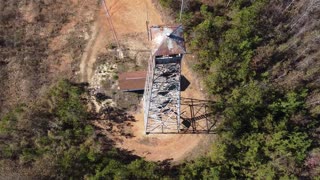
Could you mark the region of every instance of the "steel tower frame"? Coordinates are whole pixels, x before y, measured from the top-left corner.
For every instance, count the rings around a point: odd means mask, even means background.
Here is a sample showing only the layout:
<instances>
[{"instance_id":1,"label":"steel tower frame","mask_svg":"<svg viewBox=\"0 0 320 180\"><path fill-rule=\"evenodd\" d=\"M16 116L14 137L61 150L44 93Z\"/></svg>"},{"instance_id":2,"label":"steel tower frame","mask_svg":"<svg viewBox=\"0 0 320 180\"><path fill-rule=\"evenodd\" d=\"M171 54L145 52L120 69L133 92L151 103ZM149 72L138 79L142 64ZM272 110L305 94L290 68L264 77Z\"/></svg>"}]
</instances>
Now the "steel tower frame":
<instances>
[{"instance_id":1,"label":"steel tower frame","mask_svg":"<svg viewBox=\"0 0 320 180\"><path fill-rule=\"evenodd\" d=\"M148 71L145 85L144 98L144 125L146 134L153 133L165 133L180 132L180 95L181 65L181 61L185 52L182 26L155 26L150 29L151 38L153 41L153 52L149 60Z\"/></svg>"}]
</instances>

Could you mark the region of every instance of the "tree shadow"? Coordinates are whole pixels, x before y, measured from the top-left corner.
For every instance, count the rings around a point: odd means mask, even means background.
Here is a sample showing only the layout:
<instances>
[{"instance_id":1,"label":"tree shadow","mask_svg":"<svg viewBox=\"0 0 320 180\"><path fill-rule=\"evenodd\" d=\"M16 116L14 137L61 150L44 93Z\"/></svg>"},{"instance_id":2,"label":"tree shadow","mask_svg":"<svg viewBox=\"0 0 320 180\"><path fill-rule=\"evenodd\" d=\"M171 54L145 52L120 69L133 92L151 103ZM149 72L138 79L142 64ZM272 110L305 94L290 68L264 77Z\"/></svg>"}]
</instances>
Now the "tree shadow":
<instances>
[{"instance_id":1,"label":"tree shadow","mask_svg":"<svg viewBox=\"0 0 320 180\"><path fill-rule=\"evenodd\" d=\"M141 157L133 154L133 151L121 148L116 147L116 143L114 139L112 139L107 136L102 134L98 134L97 136L97 140L101 146L101 148L102 152L106 152L108 155L107 156L111 158L115 158L123 163L128 164L133 161L139 159L141 159ZM109 152L111 154L108 154Z\"/></svg>"},{"instance_id":2,"label":"tree shadow","mask_svg":"<svg viewBox=\"0 0 320 180\"><path fill-rule=\"evenodd\" d=\"M166 159L161 161L157 161L158 166L160 169L162 173L161 175L163 176L167 176L171 178L178 177L179 173L179 165L173 165L173 158L168 158L170 159Z\"/></svg>"},{"instance_id":3,"label":"tree shadow","mask_svg":"<svg viewBox=\"0 0 320 180\"><path fill-rule=\"evenodd\" d=\"M113 107L107 107L100 113L103 113L105 118L111 120L111 121L120 124L118 123L130 122L134 122L136 121L134 117L134 116L131 115L127 113L124 109Z\"/></svg>"},{"instance_id":4,"label":"tree shadow","mask_svg":"<svg viewBox=\"0 0 320 180\"><path fill-rule=\"evenodd\" d=\"M90 113L90 117L88 117L88 120L95 121L97 121L99 125L94 125L95 128L101 136L107 136L102 132L108 132L106 133L111 134L115 132L119 133L120 136L127 138L133 138L134 136L132 132L131 131L132 126L133 128L132 122L136 122L136 119L124 109L113 107L106 107L98 113Z\"/></svg>"},{"instance_id":5,"label":"tree shadow","mask_svg":"<svg viewBox=\"0 0 320 180\"><path fill-rule=\"evenodd\" d=\"M103 93L99 93L101 92L97 93L96 92L95 96L97 100L101 102L107 100L108 99L112 99L112 97L108 96Z\"/></svg>"}]
</instances>

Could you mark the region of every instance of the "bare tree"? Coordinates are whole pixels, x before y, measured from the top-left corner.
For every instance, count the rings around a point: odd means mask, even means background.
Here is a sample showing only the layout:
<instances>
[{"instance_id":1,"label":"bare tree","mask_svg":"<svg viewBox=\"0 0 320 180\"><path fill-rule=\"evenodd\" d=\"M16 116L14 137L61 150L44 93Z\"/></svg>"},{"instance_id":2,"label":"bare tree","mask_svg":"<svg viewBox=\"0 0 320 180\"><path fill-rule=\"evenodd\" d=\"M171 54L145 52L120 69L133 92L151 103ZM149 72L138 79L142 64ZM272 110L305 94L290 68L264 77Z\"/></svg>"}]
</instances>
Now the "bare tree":
<instances>
[{"instance_id":1,"label":"bare tree","mask_svg":"<svg viewBox=\"0 0 320 180\"><path fill-rule=\"evenodd\" d=\"M311 0L307 7L307 8L301 16L290 23L291 25L291 30L305 17L307 16L312 12L316 10L319 10L320 6L320 0Z\"/></svg>"}]
</instances>

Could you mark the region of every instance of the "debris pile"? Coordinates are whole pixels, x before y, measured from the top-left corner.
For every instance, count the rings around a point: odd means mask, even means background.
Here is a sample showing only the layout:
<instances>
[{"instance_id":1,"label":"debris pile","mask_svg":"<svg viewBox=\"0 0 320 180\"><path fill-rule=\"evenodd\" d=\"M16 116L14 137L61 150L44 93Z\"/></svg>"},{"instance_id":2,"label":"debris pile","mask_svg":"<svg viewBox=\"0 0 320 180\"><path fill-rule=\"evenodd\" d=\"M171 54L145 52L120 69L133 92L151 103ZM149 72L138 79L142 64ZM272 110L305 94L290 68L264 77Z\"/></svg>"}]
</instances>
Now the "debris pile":
<instances>
[{"instance_id":1,"label":"debris pile","mask_svg":"<svg viewBox=\"0 0 320 180\"><path fill-rule=\"evenodd\" d=\"M149 111L149 122L147 128L148 130L153 131L158 128L164 126L168 130L176 130L178 125L177 122L178 122L176 113L179 111L180 101L180 75L181 67L180 60L176 58L169 57L165 58L160 58L156 59L156 65L154 71L153 85L152 88L150 102L151 100ZM171 63L165 63L171 61Z\"/></svg>"}]
</instances>

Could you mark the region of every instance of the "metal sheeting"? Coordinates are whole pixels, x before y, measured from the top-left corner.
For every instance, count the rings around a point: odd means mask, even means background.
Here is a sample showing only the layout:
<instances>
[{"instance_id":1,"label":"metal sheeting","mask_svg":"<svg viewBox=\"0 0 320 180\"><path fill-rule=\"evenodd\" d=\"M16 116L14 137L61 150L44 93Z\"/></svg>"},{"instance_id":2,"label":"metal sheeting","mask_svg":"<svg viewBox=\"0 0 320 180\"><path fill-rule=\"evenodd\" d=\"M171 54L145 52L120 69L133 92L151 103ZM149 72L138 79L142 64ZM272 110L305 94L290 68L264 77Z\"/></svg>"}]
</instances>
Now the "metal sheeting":
<instances>
[{"instance_id":1,"label":"metal sheeting","mask_svg":"<svg viewBox=\"0 0 320 180\"><path fill-rule=\"evenodd\" d=\"M181 64L181 60L182 56L173 60L173 58L167 57L167 59L171 59L172 63L158 64L155 65L153 78L150 96L150 104L147 117L146 132L173 132L178 132L179 128L179 123L180 115L179 117L180 99L180 80ZM157 62L157 59L154 60Z\"/></svg>"},{"instance_id":2,"label":"metal sheeting","mask_svg":"<svg viewBox=\"0 0 320 180\"><path fill-rule=\"evenodd\" d=\"M176 25L174 26L152 26L150 32L151 30L152 46L152 53L154 56L175 55L180 54L184 54L186 53L184 40L183 35L183 29L181 25Z\"/></svg>"}]
</instances>

